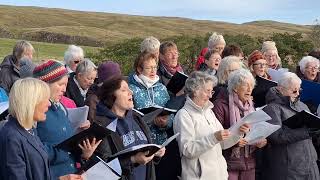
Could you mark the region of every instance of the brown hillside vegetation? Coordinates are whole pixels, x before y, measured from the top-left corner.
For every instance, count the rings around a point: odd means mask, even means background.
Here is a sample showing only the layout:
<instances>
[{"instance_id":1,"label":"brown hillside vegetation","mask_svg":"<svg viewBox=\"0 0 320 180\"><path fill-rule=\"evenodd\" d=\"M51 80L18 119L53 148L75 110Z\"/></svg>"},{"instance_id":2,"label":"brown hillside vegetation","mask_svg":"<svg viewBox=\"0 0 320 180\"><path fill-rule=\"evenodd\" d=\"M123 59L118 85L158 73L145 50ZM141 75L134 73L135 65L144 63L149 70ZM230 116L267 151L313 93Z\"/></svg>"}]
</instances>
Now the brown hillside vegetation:
<instances>
[{"instance_id":1,"label":"brown hillside vegetation","mask_svg":"<svg viewBox=\"0 0 320 180\"><path fill-rule=\"evenodd\" d=\"M198 35L202 36L209 32L216 31L225 34L247 34L251 36L267 36L273 33L282 33L286 32L291 33L302 33L304 36L312 31L309 26L298 25L271 21L258 21L241 24L236 24L223 22L196 20L183 18L138 16L117 14L107 13L78 11L61 9L55 9L35 7L28 7L8 6L0 5L0 37L5 38L9 38L24 39L36 41L42 41L56 43L73 43L83 45L96 46L100 46L105 43L114 43L126 39L137 38L141 38L152 35L161 39L167 38L172 36L187 35Z\"/></svg>"}]
</instances>

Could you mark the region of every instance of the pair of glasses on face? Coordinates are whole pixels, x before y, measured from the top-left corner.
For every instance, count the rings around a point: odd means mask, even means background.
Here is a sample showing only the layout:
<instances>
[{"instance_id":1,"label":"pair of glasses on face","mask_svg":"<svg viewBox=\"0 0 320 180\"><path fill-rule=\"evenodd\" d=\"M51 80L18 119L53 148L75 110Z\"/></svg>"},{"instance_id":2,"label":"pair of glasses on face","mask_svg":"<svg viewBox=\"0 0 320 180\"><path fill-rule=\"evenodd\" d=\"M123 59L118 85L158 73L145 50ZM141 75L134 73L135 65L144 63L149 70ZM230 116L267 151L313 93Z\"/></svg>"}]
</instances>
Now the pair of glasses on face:
<instances>
[{"instance_id":1,"label":"pair of glasses on face","mask_svg":"<svg viewBox=\"0 0 320 180\"><path fill-rule=\"evenodd\" d=\"M206 93L207 94L212 96L215 92L214 90L207 90Z\"/></svg>"},{"instance_id":2,"label":"pair of glasses on face","mask_svg":"<svg viewBox=\"0 0 320 180\"><path fill-rule=\"evenodd\" d=\"M268 65L264 63L255 63L252 65L260 67L266 67Z\"/></svg>"},{"instance_id":3,"label":"pair of glasses on face","mask_svg":"<svg viewBox=\"0 0 320 180\"><path fill-rule=\"evenodd\" d=\"M150 67L146 67L142 68L145 69L147 71L153 71L151 70L156 71L158 68L158 66L154 66Z\"/></svg>"},{"instance_id":4,"label":"pair of glasses on face","mask_svg":"<svg viewBox=\"0 0 320 180\"><path fill-rule=\"evenodd\" d=\"M80 63L80 60L77 60L73 61L74 64L76 64Z\"/></svg>"},{"instance_id":5,"label":"pair of glasses on face","mask_svg":"<svg viewBox=\"0 0 320 180\"><path fill-rule=\"evenodd\" d=\"M320 70L320 67L318 66L314 67L306 67L307 70L318 71Z\"/></svg>"}]
</instances>

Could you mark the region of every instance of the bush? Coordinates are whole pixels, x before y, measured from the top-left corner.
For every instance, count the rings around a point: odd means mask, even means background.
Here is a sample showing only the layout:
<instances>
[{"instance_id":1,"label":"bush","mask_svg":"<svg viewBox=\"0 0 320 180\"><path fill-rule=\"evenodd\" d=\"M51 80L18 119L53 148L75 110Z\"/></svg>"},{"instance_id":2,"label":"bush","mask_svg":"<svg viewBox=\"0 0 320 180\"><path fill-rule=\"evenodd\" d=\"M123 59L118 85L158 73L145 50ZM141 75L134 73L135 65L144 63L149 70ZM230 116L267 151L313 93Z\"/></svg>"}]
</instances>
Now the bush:
<instances>
[{"instance_id":1,"label":"bush","mask_svg":"<svg viewBox=\"0 0 320 180\"><path fill-rule=\"evenodd\" d=\"M246 34L231 35L227 34L224 35L227 44L239 45L245 54L248 55L255 49L261 49L262 42L266 40L271 40L275 41L284 67L295 68L296 64L301 58L303 56L313 48L312 42L303 39L301 33L292 34L286 33L275 33L270 37L266 38L260 37L252 37ZM135 38L120 42L116 44L106 46L97 53L86 54L88 57L93 59L95 63L99 64L102 60L112 60L119 63L122 69L122 72L126 75L133 71L132 69L134 61L138 54L140 49L140 44L143 39L141 38ZM196 62L197 57L202 49L202 48L207 47L207 42L211 33L208 33L204 36L194 36L182 35L159 40L162 42L167 41L172 41L177 44L179 52L179 60L185 71L189 73L194 70L194 66ZM293 60L293 64L289 62Z\"/></svg>"}]
</instances>

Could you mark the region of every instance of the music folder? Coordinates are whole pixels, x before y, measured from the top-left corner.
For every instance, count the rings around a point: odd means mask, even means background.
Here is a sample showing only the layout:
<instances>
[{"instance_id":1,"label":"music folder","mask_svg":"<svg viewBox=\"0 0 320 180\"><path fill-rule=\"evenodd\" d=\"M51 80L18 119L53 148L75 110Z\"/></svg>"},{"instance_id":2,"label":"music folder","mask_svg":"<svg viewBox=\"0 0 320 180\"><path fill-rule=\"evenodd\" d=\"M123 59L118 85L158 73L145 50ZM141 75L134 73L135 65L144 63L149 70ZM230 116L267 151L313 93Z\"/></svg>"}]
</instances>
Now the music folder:
<instances>
[{"instance_id":1,"label":"music folder","mask_svg":"<svg viewBox=\"0 0 320 180\"><path fill-rule=\"evenodd\" d=\"M188 77L187 75L181 72L179 72L177 71L171 78L166 87L167 87L167 90L174 94L176 94L183 88Z\"/></svg>"},{"instance_id":2,"label":"music folder","mask_svg":"<svg viewBox=\"0 0 320 180\"><path fill-rule=\"evenodd\" d=\"M320 129L320 117L316 116L311 113L304 110L300 112L299 112L293 116L283 121L282 124L287 126L288 127L292 129L295 129L304 127L311 128L315 128Z\"/></svg>"},{"instance_id":3,"label":"music folder","mask_svg":"<svg viewBox=\"0 0 320 180\"><path fill-rule=\"evenodd\" d=\"M266 105L265 97L270 88L273 87L277 86L277 83L273 81L263 78L259 76L256 76L256 85L252 92L253 100L255 108L256 107L260 107Z\"/></svg>"},{"instance_id":4,"label":"music folder","mask_svg":"<svg viewBox=\"0 0 320 180\"><path fill-rule=\"evenodd\" d=\"M87 137L91 142L94 137L95 137L97 141L102 139L111 133L111 131L106 128L101 126L96 123L92 123L90 127L89 128L78 133L69 138L57 145L56 144L56 148L58 148L68 152L73 152L78 153L82 151L78 145L81 144Z\"/></svg>"}]
</instances>

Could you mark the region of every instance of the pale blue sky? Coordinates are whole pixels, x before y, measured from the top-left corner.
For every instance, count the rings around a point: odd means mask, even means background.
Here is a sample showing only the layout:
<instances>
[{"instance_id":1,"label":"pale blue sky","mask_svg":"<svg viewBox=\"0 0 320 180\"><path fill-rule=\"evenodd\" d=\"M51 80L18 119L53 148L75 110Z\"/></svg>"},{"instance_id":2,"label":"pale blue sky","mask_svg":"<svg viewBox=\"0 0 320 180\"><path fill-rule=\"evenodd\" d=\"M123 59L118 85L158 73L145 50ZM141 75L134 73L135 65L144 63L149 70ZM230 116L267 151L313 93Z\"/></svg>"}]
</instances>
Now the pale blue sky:
<instances>
[{"instance_id":1,"label":"pale blue sky","mask_svg":"<svg viewBox=\"0 0 320 180\"><path fill-rule=\"evenodd\" d=\"M27 0L23 1L19 0L0 0L0 4L23 6L36 6L58 8L70 9L86 11L94 11L115 13L139 15L154 16L164 16L183 17L195 19L221 21L237 23L242 23L257 20L272 20L300 24L313 24L315 19L320 19L320 13L319 9L320 5L320 0L306 0L302 1L296 0L216 0Z\"/></svg>"}]
</instances>

